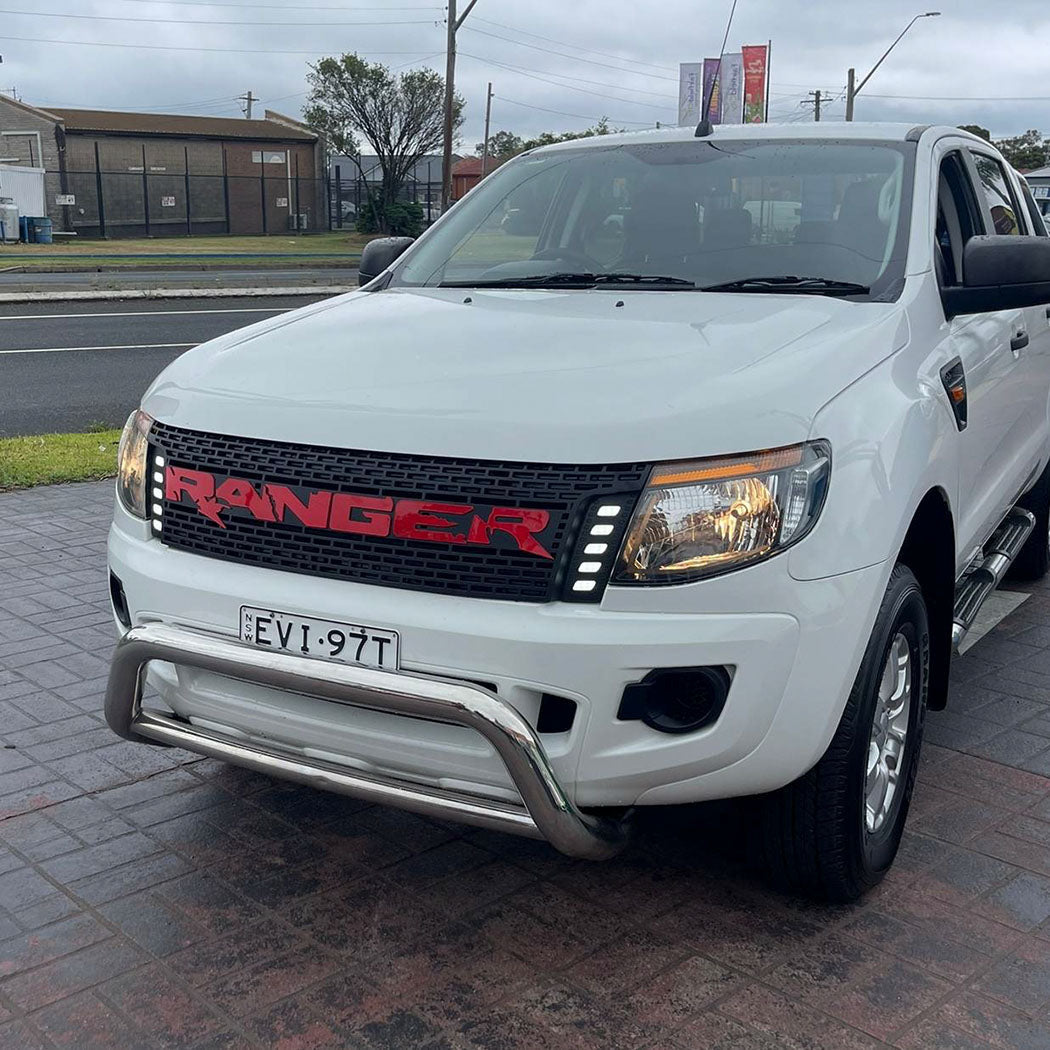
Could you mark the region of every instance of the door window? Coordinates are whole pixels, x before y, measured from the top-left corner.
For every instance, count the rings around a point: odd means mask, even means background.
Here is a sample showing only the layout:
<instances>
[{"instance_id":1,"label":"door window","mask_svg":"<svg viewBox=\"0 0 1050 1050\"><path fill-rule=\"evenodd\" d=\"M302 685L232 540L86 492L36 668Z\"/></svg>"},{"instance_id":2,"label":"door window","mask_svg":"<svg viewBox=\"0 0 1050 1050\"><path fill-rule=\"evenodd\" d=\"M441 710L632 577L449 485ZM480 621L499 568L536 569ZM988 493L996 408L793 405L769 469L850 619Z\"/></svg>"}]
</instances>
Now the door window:
<instances>
[{"instance_id":1,"label":"door window","mask_svg":"<svg viewBox=\"0 0 1050 1050\"><path fill-rule=\"evenodd\" d=\"M961 285L964 248L969 239L982 231L977 201L973 186L960 153L953 152L946 155L941 163L938 186L938 201L935 237L935 261L939 280L942 286Z\"/></svg>"},{"instance_id":2,"label":"door window","mask_svg":"<svg viewBox=\"0 0 1050 1050\"><path fill-rule=\"evenodd\" d=\"M1034 198L1028 183L1021 179L1024 202L1026 206L1033 235L1043 237L1050 236L1050 229Z\"/></svg>"},{"instance_id":3,"label":"door window","mask_svg":"<svg viewBox=\"0 0 1050 1050\"><path fill-rule=\"evenodd\" d=\"M974 153L973 158L976 169L993 224L993 230L989 231L1001 235L1021 235L1025 233L1019 218L1019 209L1004 168L998 160L985 154Z\"/></svg>"}]
</instances>

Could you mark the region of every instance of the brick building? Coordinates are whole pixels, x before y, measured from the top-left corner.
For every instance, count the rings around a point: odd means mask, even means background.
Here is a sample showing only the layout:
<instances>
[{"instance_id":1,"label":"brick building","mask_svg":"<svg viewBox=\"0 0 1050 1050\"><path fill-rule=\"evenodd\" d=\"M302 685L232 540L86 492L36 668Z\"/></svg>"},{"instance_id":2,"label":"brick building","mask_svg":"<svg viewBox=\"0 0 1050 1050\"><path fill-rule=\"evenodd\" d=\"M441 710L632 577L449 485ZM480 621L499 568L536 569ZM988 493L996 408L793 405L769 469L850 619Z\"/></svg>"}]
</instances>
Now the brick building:
<instances>
[{"instance_id":1,"label":"brick building","mask_svg":"<svg viewBox=\"0 0 1050 1050\"><path fill-rule=\"evenodd\" d=\"M490 174L508 158L490 157L484 159L480 157L467 157L456 162L452 168L452 184L451 199L456 202L464 196L482 180L484 167L484 175Z\"/></svg>"},{"instance_id":2,"label":"brick building","mask_svg":"<svg viewBox=\"0 0 1050 1050\"><path fill-rule=\"evenodd\" d=\"M296 121L268 110L261 120L34 107L0 95L0 159L45 168L48 209L57 230L74 231L83 236L163 236L212 233L255 234L327 229L326 184L321 145L317 135Z\"/></svg>"}]
</instances>

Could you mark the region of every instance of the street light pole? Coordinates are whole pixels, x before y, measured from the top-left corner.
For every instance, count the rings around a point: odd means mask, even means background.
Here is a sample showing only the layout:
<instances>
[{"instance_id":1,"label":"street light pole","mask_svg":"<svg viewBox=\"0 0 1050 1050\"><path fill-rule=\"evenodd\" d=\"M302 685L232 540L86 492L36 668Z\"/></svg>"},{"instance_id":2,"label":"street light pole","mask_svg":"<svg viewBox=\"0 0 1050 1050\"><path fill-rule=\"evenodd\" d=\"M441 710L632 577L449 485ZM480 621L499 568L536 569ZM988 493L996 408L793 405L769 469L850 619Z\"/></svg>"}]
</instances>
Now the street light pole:
<instances>
[{"instance_id":1,"label":"street light pole","mask_svg":"<svg viewBox=\"0 0 1050 1050\"><path fill-rule=\"evenodd\" d=\"M919 19L941 16L941 12L933 11L916 15L879 59L858 86L856 82L856 74L854 69L849 69L846 103L846 121L854 121L855 98L860 92L894 49Z\"/></svg>"},{"instance_id":2,"label":"street light pole","mask_svg":"<svg viewBox=\"0 0 1050 1050\"><path fill-rule=\"evenodd\" d=\"M478 0L471 0L462 15L457 18L456 0L447 0L447 31L444 106L442 208L442 214L448 208L451 196L452 184L451 168L454 127L454 119L456 40L457 32L475 5Z\"/></svg>"}]
</instances>

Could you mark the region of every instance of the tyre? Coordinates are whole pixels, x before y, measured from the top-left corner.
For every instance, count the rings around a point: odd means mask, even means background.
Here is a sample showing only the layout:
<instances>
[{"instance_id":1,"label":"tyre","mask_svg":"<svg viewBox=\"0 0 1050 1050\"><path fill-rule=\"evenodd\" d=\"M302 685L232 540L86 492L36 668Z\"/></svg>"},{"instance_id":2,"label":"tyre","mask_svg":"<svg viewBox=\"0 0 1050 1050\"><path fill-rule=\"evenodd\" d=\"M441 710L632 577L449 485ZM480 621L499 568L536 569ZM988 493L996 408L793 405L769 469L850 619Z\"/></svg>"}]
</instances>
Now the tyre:
<instances>
[{"instance_id":1,"label":"tyre","mask_svg":"<svg viewBox=\"0 0 1050 1050\"><path fill-rule=\"evenodd\" d=\"M1017 556L1008 573L1009 578L1032 581L1043 578L1050 569L1050 466L1048 466L1034 487L1018 501L1020 506L1032 512L1036 519L1036 525L1028 539Z\"/></svg>"},{"instance_id":2,"label":"tyre","mask_svg":"<svg viewBox=\"0 0 1050 1050\"><path fill-rule=\"evenodd\" d=\"M824 756L811 771L779 791L760 800L758 853L770 877L782 887L825 900L845 903L856 899L882 879L894 860L904 830L918 764L927 703L929 664L929 632L926 605L916 578L907 566L894 567L859 671L834 738Z\"/></svg>"}]
</instances>

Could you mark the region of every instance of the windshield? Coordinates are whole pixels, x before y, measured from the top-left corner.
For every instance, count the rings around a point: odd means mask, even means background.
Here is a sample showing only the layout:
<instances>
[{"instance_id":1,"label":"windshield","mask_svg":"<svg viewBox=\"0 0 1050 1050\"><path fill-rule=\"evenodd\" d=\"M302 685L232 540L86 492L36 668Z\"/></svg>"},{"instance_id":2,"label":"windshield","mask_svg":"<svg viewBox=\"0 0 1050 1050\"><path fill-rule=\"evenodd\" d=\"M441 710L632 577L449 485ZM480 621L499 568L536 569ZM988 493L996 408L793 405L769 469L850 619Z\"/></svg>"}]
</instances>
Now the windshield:
<instances>
[{"instance_id":1,"label":"windshield","mask_svg":"<svg viewBox=\"0 0 1050 1050\"><path fill-rule=\"evenodd\" d=\"M905 271L912 150L910 145L810 141L739 143L695 140L552 151L522 156L504 166L461 200L443 223L403 260L391 279L394 286L484 286L563 287L618 284L652 291L732 285L731 291L803 291L886 299L898 295Z\"/></svg>"}]
</instances>

